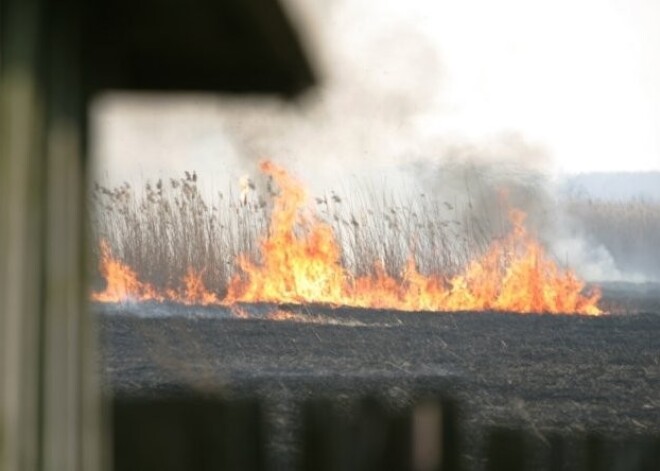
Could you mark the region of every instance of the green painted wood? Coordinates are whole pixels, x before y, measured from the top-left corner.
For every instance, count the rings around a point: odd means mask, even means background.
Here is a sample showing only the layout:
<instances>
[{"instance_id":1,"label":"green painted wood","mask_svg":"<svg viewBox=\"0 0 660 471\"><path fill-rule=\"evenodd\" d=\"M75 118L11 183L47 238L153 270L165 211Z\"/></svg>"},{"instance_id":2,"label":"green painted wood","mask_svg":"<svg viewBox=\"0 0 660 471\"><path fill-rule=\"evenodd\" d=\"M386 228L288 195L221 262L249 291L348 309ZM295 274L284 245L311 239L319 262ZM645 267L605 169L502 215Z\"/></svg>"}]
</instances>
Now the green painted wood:
<instances>
[{"instance_id":1,"label":"green painted wood","mask_svg":"<svg viewBox=\"0 0 660 471\"><path fill-rule=\"evenodd\" d=\"M525 434L520 430L494 428L490 433L486 453L486 469L490 471L525 471L529 465L527 461L526 451Z\"/></svg>"},{"instance_id":2,"label":"green painted wood","mask_svg":"<svg viewBox=\"0 0 660 471\"><path fill-rule=\"evenodd\" d=\"M101 469L99 391L95 374L97 367L90 317L86 313L86 288L84 272L84 135L85 123L80 38L79 5L77 1L63 0L56 5L43 1L3 0L0 82L0 225L3 229L0 236L0 365L3 381L0 390L0 470L74 470Z\"/></svg>"},{"instance_id":3,"label":"green painted wood","mask_svg":"<svg viewBox=\"0 0 660 471\"><path fill-rule=\"evenodd\" d=\"M389 410L377 399L367 397L355 404L349 411L343 410L336 404L327 399L313 400L304 405L302 413L303 421L303 433L301 437L302 453L301 470L337 471L344 470L359 471L390 469L395 470L412 470L412 418L410 410L400 411Z\"/></svg>"},{"instance_id":4,"label":"green painted wood","mask_svg":"<svg viewBox=\"0 0 660 471\"><path fill-rule=\"evenodd\" d=\"M548 466L550 471L579 471L579 468L574 467L570 468L569 442L564 436L556 434L549 437L548 441L550 446L548 454ZM579 441L578 443L573 445L579 446Z\"/></svg>"},{"instance_id":5,"label":"green painted wood","mask_svg":"<svg viewBox=\"0 0 660 471\"><path fill-rule=\"evenodd\" d=\"M54 471L64 469L79 470L100 469L102 460L99 387L96 373L98 367L92 317L87 312L85 229L85 169L86 98L83 84L81 4L76 0L61 0L49 10L48 41L46 64L47 129L45 161L43 165L45 196L43 206L46 210L44 238L44 272L43 387L43 469Z\"/></svg>"},{"instance_id":6,"label":"green painted wood","mask_svg":"<svg viewBox=\"0 0 660 471\"><path fill-rule=\"evenodd\" d=\"M215 398L202 398L189 397L176 399L128 400L115 402L113 417L114 469L118 471L183 471L187 470L206 471L224 470L229 471L259 471L266 468L264 448L263 421L260 403L250 399L226 402Z\"/></svg>"},{"instance_id":7,"label":"green painted wood","mask_svg":"<svg viewBox=\"0 0 660 471\"><path fill-rule=\"evenodd\" d=\"M302 422L302 434L301 438L302 448L302 454L300 468L304 471L333 471L339 469L344 453L342 444L345 437L346 423L341 419L334 403L327 399L317 399L304 402L301 412Z\"/></svg>"},{"instance_id":8,"label":"green painted wood","mask_svg":"<svg viewBox=\"0 0 660 471\"><path fill-rule=\"evenodd\" d=\"M461 442L459 425L460 417L460 410L457 402L450 399L440 399L441 421L441 431L442 429L440 449L442 450L439 471L458 471L462 470L461 463L460 451L462 446Z\"/></svg>"},{"instance_id":9,"label":"green painted wood","mask_svg":"<svg viewBox=\"0 0 660 471\"><path fill-rule=\"evenodd\" d=\"M590 434L586 441L587 455L587 470L592 471L657 471L660 467L660 436L624 437L620 439L608 438L594 434Z\"/></svg>"},{"instance_id":10,"label":"green painted wood","mask_svg":"<svg viewBox=\"0 0 660 471\"><path fill-rule=\"evenodd\" d=\"M0 390L0 470L35 470L40 468L41 422L40 390L42 369L40 345L42 320L42 250L43 208L41 204L43 191L41 167L45 142L44 124L42 40L43 2L36 0L2 0L0 17L0 193L0 263L0 375L2 379Z\"/></svg>"},{"instance_id":11,"label":"green painted wood","mask_svg":"<svg viewBox=\"0 0 660 471\"><path fill-rule=\"evenodd\" d=\"M410 470L412 465L411 430L411 418L410 411L388 410L385 405L376 399L368 397L360 401L351 422L350 438L348 444L348 455L350 462L348 469L370 471L386 469L399 470Z\"/></svg>"}]
</instances>

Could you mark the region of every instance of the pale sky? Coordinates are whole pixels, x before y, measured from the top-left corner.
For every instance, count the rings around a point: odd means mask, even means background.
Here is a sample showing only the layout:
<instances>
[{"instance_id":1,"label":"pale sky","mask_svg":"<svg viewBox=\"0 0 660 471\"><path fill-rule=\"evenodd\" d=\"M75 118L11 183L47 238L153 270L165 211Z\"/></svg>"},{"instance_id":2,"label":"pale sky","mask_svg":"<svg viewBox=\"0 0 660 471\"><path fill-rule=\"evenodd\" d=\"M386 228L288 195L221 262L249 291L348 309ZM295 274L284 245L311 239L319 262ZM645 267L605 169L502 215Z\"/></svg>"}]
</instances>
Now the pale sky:
<instances>
[{"instance_id":1,"label":"pale sky","mask_svg":"<svg viewBox=\"0 0 660 471\"><path fill-rule=\"evenodd\" d=\"M366 168L391 165L410 159L443 159L447 148L470 145L486 156L508 152L501 142L523 142L531 160L544 160L553 171L568 172L627 170L660 170L660 27L660 0L519 0L442 2L437 0L371 0L288 0L293 19L297 21L322 78L322 85L300 105L288 106L271 99L238 100L225 97L136 98L131 96L105 97L94 106L93 125L100 171L120 180L127 175L166 175L188 169L212 173L243 173L236 163L269 157L325 176L338 167ZM521 145L512 150L519 159Z\"/></svg>"},{"instance_id":2,"label":"pale sky","mask_svg":"<svg viewBox=\"0 0 660 471\"><path fill-rule=\"evenodd\" d=\"M469 0L458 2L418 2L426 5L430 13L421 18L419 24L438 46L448 75L448 89L440 95L441 105L426 115L425 126L430 133L446 130L477 137L507 130L518 130L528 139L545 144L561 169L567 171L660 169L660 2L652 0L555 0L548 2L518 0ZM442 104L451 110L442 113Z\"/></svg>"}]
</instances>

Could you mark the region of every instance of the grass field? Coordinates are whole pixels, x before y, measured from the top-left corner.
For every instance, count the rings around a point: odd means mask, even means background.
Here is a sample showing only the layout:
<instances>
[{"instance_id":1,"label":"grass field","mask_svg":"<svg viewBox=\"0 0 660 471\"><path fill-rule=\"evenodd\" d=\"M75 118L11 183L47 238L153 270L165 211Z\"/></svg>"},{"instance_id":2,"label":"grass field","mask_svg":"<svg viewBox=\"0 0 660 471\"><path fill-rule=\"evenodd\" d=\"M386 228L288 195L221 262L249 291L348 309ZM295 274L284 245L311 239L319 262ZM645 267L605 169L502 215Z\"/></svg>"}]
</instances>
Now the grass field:
<instances>
[{"instance_id":1,"label":"grass field","mask_svg":"<svg viewBox=\"0 0 660 471\"><path fill-rule=\"evenodd\" d=\"M593 432L620 439L636 435L660 435L660 352L656 338L660 325L659 286L627 286L620 284L605 288L606 303L631 303L631 299L644 299L643 312L591 318L549 315L520 315L497 313L409 313L315 306L282 306L273 320L274 306L245 305L239 319L229 308L180 306L151 303L133 305L97 304L104 350L104 379L106 388L118 397L179 395L189 393L259 396L268 407L269 469L290 469L297 455L297 406L305 398L323 396L346 402L363 394L374 394L398 408L418 397L441 394L457 398L463 406L461 422L465 439L462 455L468 470L482 470L483 435L494 425L521 428L533 437L540 470L544 470L542 458L555 434L571 434L575 439L567 452L579 464L579 438Z\"/></svg>"},{"instance_id":2,"label":"grass field","mask_svg":"<svg viewBox=\"0 0 660 471\"><path fill-rule=\"evenodd\" d=\"M487 312L453 313L416 313L313 305L285 306L246 304L236 307L202 307L159 302L95 304L103 345L104 385L114 397L161 396L195 393L260 397L267 404L269 435L269 469L290 469L297 456L298 406L303 399L325 395L347 403L364 393L379 396L396 408L425 395L451 395L463 405L464 446L462 454L467 470L483 470L484 433L492 426L512 426L526 430L534 439L540 471L552 437L559 433L579 436L594 432L616 437L660 434L660 352L656 334L660 328L660 284L605 283L602 307L616 314L596 318L538 314L522 315ZM93 192L92 234L96 241L105 240L118 259L136 269L142 280L162 289L176 285L191 266L220 298L224 297L240 253L259 261L259 241L268 231L275 189L267 185L261 191L244 182L243 191L229 191L210 197L199 189L197 175L188 173L183 178L148 183L142 188L96 186ZM319 218L330 224L342 250L341 264L355 276L371 273L378 260L393 277L399 276L410 252L423 274L451 274L459 271L509 230L506 205L491 194L452 199L419 193L404 197L379 193L367 187L349 197L332 192L310 200ZM580 237L606 248L619 269L653 277L658 271L660 204L639 201L614 203L573 199L553 200L551 209L529 216L532 227L542 240L551 235L543 230L552 214L564 213ZM580 463L578 444L567 450L571 463Z\"/></svg>"},{"instance_id":3,"label":"grass field","mask_svg":"<svg viewBox=\"0 0 660 471\"><path fill-rule=\"evenodd\" d=\"M243 201L238 193L219 193L211 200L200 193L196 182L189 173L186 178L147 184L137 191L127 184L112 189L96 186L92 196L93 216L92 224L94 240L106 240L116 257L137 270L142 279L159 288L164 288L178 282L190 267L203 274L205 284L222 297L235 270L234 264L240 254L247 254L253 261L258 259L259 240L267 231L273 194L252 194ZM449 203L425 197L402 200L394 196L379 198L370 193L349 199L334 193L312 199L318 215L331 225L343 251L341 263L357 276L374 272L374 261L381 261L390 275L400 274L410 253L414 254L419 266L424 273L454 273L485 248L493 236L476 218Z\"/></svg>"},{"instance_id":4,"label":"grass field","mask_svg":"<svg viewBox=\"0 0 660 471\"><path fill-rule=\"evenodd\" d=\"M236 261L241 253L254 261L259 261L259 241L267 233L273 198L278 190L269 184L256 187L251 183L212 195L200 192L197 174L186 173L184 177L165 181L147 182L143 188L132 188L128 183L112 189L96 185L92 193L92 234L96 249L103 239L117 258L137 271L141 279L162 290L176 286L191 267L201 275L204 283L221 299L226 293L229 282L236 273ZM485 252L490 243L503 237L509 229L508 204L492 190L481 190L477 181L471 187L472 194L458 198L422 193L384 193L365 185L348 196L331 192L309 199L317 216L330 225L342 251L342 265L354 276L374 274L376 264L382 264L389 275L399 278L411 253L422 274L452 276ZM651 279L660 276L660 203L638 201L610 202L573 199L545 199L539 204L526 188L517 202L534 201L528 219L531 229L542 241L551 243L555 232L552 226L557 213L570 222L571 235L605 251L615 264L612 270ZM561 263L570 265L581 262L558 254Z\"/></svg>"}]
</instances>

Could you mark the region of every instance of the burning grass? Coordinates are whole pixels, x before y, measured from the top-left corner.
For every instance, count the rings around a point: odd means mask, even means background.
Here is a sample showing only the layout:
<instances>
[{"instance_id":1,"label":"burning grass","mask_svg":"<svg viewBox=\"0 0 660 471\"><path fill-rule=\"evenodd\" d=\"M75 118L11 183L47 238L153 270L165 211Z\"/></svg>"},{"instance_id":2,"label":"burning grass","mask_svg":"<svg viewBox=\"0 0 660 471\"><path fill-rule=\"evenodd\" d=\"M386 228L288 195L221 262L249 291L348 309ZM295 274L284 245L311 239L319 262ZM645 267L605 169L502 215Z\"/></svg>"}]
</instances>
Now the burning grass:
<instances>
[{"instance_id":1,"label":"burning grass","mask_svg":"<svg viewBox=\"0 0 660 471\"><path fill-rule=\"evenodd\" d=\"M447 211L439 211L438 202L414 201L409 204L374 208L343 203L335 193L316 200L321 212L310 207L304 187L283 169L270 162L262 162L261 169L270 178L268 194L249 199L246 192L235 202L233 197L209 206L198 190L196 174L186 174L186 179L171 180L167 190L162 181L146 185L144 195L137 197L128 185L111 190L98 186L93 194L99 208L95 225L100 244L101 271L107 286L92 295L98 301L145 300L172 300L190 304L227 304L237 302L308 302L417 311L499 310L504 311L598 314L599 292L584 293L584 285L570 270L559 267L524 227L524 213L511 210L509 234L494 238L475 224L469 214L448 219L441 217L454 207L447 202L441 202ZM139 267L139 278L132 267Z\"/></svg>"}]
</instances>

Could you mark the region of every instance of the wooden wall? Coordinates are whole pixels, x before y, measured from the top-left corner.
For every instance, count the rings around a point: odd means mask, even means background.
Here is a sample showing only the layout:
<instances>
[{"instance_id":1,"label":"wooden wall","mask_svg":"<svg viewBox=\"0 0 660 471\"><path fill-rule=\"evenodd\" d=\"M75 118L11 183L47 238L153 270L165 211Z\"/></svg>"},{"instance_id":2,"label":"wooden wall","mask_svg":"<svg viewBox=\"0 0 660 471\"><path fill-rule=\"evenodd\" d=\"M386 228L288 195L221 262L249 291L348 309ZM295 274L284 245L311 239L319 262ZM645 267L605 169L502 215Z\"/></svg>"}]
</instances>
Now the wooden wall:
<instances>
[{"instance_id":1,"label":"wooden wall","mask_svg":"<svg viewBox=\"0 0 660 471\"><path fill-rule=\"evenodd\" d=\"M80 55L80 18L78 2L66 0L55 6L41 0L3 0L1 21L0 84L0 305L0 470L79 470L100 469L101 450L100 403L95 373L96 361L91 317L85 313L85 268L84 210L85 176L84 141L86 121Z\"/></svg>"}]
</instances>

